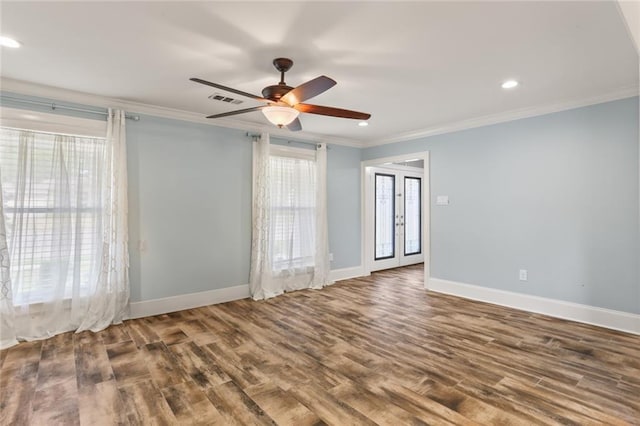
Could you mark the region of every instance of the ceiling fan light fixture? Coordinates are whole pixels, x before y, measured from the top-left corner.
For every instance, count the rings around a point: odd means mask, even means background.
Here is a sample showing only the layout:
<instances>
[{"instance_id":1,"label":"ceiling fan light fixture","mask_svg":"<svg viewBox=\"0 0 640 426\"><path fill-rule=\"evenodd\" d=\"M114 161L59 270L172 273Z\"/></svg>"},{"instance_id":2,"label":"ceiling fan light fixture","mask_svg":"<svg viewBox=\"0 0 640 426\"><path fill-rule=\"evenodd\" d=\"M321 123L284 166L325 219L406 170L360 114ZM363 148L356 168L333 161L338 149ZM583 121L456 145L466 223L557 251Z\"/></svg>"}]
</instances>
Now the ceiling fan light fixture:
<instances>
[{"instance_id":1,"label":"ceiling fan light fixture","mask_svg":"<svg viewBox=\"0 0 640 426\"><path fill-rule=\"evenodd\" d=\"M269 106L262 109L262 111L266 118L273 124L281 128L288 125L294 121L299 115L299 111L295 109L290 107L276 106Z\"/></svg>"}]
</instances>

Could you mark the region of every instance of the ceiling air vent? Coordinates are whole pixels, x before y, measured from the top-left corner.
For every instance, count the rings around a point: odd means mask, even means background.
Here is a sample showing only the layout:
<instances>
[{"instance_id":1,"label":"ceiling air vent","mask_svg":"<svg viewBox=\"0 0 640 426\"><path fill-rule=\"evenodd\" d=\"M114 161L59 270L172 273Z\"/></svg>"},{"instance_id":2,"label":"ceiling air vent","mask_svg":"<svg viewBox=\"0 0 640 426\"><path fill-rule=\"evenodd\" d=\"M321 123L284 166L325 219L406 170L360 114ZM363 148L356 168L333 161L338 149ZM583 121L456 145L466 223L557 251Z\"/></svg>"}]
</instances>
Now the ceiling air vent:
<instances>
[{"instance_id":1,"label":"ceiling air vent","mask_svg":"<svg viewBox=\"0 0 640 426\"><path fill-rule=\"evenodd\" d=\"M238 99L231 98L223 95L219 93L214 93L208 97L209 99L228 103L233 104L239 104L243 103L243 101Z\"/></svg>"}]
</instances>

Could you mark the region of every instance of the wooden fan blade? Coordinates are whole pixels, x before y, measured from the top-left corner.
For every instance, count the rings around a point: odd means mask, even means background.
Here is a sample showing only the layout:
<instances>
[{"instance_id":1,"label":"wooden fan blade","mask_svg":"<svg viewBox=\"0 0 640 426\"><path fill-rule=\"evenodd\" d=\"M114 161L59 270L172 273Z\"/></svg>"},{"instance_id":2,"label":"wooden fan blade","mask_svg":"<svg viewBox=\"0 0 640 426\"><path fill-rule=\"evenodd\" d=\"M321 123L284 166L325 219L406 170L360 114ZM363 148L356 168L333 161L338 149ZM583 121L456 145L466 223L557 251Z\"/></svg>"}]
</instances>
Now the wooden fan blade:
<instances>
[{"instance_id":1,"label":"wooden fan blade","mask_svg":"<svg viewBox=\"0 0 640 426\"><path fill-rule=\"evenodd\" d=\"M344 118L356 119L363 120L368 120L371 116L371 114L355 111L331 107L321 106L319 105L305 104L300 103L293 106L295 109L301 112L322 115Z\"/></svg>"},{"instance_id":2,"label":"wooden fan blade","mask_svg":"<svg viewBox=\"0 0 640 426\"><path fill-rule=\"evenodd\" d=\"M245 92L235 89L227 87L222 85L197 78L190 78L190 80L198 83L216 88L233 93L243 96L258 100L268 102L272 102L267 99Z\"/></svg>"},{"instance_id":3,"label":"wooden fan blade","mask_svg":"<svg viewBox=\"0 0 640 426\"><path fill-rule=\"evenodd\" d=\"M301 131L302 129L301 123L298 117L295 120L288 125L286 126L288 130L293 131Z\"/></svg>"},{"instance_id":4,"label":"wooden fan blade","mask_svg":"<svg viewBox=\"0 0 640 426\"><path fill-rule=\"evenodd\" d=\"M224 113L216 114L205 117L207 118L218 118L235 115L251 112L260 110L268 106L266 105L262 106L261 106L244 109L240 110L232 111Z\"/></svg>"},{"instance_id":5,"label":"wooden fan blade","mask_svg":"<svg viewBox=\"0 0 640 426\"><path fill-rule=\"evenodd\" d=\"M321 76L300 85L286 93L280 100L287 103L288 105L292 106L296 105L322 93L337 84L333 79L325 76Z\"/></svg>"}]
</instances>

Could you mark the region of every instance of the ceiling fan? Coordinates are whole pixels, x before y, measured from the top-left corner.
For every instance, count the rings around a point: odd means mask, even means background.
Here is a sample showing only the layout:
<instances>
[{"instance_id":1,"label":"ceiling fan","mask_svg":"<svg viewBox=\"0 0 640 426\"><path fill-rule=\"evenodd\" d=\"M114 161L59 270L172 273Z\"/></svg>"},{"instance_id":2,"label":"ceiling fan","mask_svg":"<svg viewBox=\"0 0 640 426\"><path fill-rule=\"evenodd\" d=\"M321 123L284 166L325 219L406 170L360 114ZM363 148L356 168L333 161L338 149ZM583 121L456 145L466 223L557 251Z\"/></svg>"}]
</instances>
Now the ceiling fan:
<instances>
[{"instance_id":1,"label":"ceiling fan","mask_svg":"<svg viewBox=\"0 0 640 426\"><path fill-rule=\"evenodd\" d=\"M292 131L298 131L302 129L298 116L300 112L337 117L364 120L369 120L371 114L338 108L302 103L307 100L322 93L337 84L335 80L325 76L315 78L294 88L287 85L284 80L284 75L293 65L293 60L286 58L275 58L272 63L281 74L280 81L277 85L266 86L262 91L262 97L197 78L191 78L190 80L199 83L264 102L265 105L223 113L211 115L206 118L217 118L246 113L261 110L268 120L280 128L285 127Z\"/></svg>"}]
</instances>

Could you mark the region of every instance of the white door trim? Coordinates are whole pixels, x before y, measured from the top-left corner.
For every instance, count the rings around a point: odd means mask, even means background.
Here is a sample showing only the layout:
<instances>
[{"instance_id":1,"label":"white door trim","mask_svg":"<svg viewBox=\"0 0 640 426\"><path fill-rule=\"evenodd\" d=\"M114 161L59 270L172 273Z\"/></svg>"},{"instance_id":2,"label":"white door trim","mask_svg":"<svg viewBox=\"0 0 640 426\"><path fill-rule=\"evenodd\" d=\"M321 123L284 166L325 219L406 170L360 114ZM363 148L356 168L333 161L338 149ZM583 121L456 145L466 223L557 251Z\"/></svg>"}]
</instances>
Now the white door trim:
<instances>
[{"instance_id":1,"label":"white door trim","mask_svg":"<svg viewBox=\"0 0 640 426\"><path fill-rule=\"evenodd\" d=\"M390 163L399 162L411 159L422 159L424 163L424 174L422 188L422 212L423 234L424 266L424 286L428 289L430 273L430 208L431 204L430 199L430 160L429 151L411 153L390 157L379 158L370 160L361 161L361 260L364 275L370 275L371 271L370 256L367 255L373 243L371 240L372 236L367 233L367 212L366 208L367 204L366 195L367 168L381 165L384 163Z\"/></svg>"}]
</instances>

